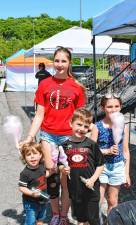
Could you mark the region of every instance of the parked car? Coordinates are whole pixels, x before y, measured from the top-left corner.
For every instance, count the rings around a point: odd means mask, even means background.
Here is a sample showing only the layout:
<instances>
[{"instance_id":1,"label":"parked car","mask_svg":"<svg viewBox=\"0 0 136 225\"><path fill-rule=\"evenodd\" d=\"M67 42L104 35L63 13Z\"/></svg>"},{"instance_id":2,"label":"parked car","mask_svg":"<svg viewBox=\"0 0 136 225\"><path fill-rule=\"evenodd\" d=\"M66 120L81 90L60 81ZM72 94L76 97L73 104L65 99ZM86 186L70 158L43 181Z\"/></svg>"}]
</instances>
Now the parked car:
<instances>
[{"instance_id":1,"label":"parked car","mask_svg":"<svg viewBox=\"0 0 136 225\"><path fill-rule=\"evenodd\" d=\"M80 66L82 65L72 65L72 72L77 79L81 76L85 74L86 72L90 67L91 66L84 65Z\"/></svg>"},{"instance_id":2,"label":"parked car","mask_svg":"<svg viewBox=\"0 0 136 225\"><path fill-rule=\"evenodd\" d=\"M73 75L79 82L83 84L86 89L87 99L88 97L88 104L91 100L91 98L94 93L94 84L93 71L93 67L88 66L84 65L83 66L79 65L73 65L72 67L72 71Z\"/></svg>"}]
</instances>

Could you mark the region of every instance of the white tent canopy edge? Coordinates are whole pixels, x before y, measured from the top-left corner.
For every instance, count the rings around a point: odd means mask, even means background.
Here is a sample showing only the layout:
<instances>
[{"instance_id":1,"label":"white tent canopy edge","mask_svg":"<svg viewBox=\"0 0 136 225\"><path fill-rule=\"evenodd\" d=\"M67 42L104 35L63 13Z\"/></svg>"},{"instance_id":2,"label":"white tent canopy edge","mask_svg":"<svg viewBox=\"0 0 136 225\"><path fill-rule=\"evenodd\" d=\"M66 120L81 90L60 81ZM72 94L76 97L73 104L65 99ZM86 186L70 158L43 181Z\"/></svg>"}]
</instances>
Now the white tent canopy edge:
<instances>
[{"instance_id":1,"label":"white tent canopy edge","mask_svg":"<svg viewBox=\"0 0 136 225\"><path fill-rule=\"evenodd\" d=\"M93 47L91 43L92 37L91 31L88 29L83 28L79 27L74 27L67 29L49 38L36 45L32 48L26 51L25 53L25 57L28 57L33 55L37 56L42 55L51 56L53 55L55 50L56 50L56 47L61 46L71 49L72 55L72 57L92 57L93 53ZM112 38L108 36L100 36L96 38L97 47L96 50L97 55L102 55L109 46L111 47L106 51L106 54L113 55L120 55L118 54L124 55L128 55L129 53L129 45L124 43L113 43L112 45Z\"/></svg>"}]
</instances>

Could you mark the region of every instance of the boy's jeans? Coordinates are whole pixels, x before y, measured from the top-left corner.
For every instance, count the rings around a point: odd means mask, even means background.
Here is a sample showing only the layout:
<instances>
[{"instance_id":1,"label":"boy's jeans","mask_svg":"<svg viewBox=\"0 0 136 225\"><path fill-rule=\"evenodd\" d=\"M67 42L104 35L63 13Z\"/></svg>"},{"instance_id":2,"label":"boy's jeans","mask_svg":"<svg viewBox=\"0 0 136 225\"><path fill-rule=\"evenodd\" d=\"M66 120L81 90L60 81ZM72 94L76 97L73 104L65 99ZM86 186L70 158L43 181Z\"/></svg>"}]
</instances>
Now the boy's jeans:
<instances>
[{"instance_id":1,"label":"boy's jeans","mask_svg":"<svg viewBox=\"0 0 136 225\"><path fill-rule=\"evenodd\" d=\"M50 207L50 203L40 203L35 201L23 200L23 204L25 213L25 221L24 225L35 225L38 220L42 221L47 220L46 215L50 216L49 215L47 211L49 210L46 208ZM48 218L49 220L51 219L49 218Z\"/></svg>"}]
</instances>

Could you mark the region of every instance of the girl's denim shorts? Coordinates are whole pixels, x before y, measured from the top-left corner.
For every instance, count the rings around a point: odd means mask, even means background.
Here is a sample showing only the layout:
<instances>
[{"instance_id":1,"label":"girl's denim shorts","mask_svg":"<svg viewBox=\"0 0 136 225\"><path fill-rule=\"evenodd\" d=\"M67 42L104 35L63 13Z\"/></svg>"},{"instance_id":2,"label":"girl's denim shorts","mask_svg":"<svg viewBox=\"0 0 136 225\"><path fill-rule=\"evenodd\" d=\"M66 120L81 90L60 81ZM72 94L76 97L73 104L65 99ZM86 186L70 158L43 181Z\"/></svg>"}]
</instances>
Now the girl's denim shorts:
<instances>
[{"instance_id":1,"label":"girl's denim shorts","mask_svg":"<svg viewBox=\"0 0 136 225\"><path fill-rule=\"evenodd\" d=\"M104 165L104 169L102 173L99 178L101 184L102 183L103 183L111 185L120 185L126 182L125 173L125 162L123 161L119 161L121 162L113 163L105 163Z\"/></svg>"},{"instance_id":2,"label":"girl's denim shorts","mask_svg":"<svg viewBox=\"0 0 136 225\"><path fill-rule=\"evenodd\" d=\"M40 132L40 139L43 140L47 141L47 142L56 144L57 145L62 145L65 141L69 139L69 136L64 135L60 135L50 134L42 130Z\"/></svg>"}]
</instances>

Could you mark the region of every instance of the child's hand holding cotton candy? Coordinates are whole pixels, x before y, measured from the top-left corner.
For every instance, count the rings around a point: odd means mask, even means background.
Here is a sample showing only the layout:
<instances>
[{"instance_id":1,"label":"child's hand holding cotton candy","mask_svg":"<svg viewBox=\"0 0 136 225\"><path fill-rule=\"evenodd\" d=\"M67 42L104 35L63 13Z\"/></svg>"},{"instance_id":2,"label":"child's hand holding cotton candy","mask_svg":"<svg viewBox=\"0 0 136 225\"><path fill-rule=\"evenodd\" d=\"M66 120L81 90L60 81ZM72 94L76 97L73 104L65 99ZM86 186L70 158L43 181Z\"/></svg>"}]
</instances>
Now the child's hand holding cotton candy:
<instances>
[{"instance_id":1,"label":"child's hand holding cotton candy","mask_svg":"<svg viewBox=\"0 0 136 225\"><path fill-rule=\"evenodd\" d=\"M124 115L122 113L118 112L115 112L110 114L110 118L112 123L112 127L113 137L115 144L119 144L120 140L121 141L123 134L125 124Z\"/></svg>"}]
</instances>

